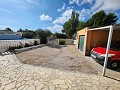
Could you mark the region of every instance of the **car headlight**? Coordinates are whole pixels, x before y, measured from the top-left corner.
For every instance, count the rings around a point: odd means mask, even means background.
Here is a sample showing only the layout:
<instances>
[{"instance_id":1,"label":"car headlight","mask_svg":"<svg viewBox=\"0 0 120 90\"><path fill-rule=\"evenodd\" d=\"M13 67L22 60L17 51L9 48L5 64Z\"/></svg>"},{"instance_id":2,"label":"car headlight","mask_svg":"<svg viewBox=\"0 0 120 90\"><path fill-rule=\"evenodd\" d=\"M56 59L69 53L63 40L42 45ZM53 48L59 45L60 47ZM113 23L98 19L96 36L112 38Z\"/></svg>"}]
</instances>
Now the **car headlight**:
<instances>
[{"instance_id":1,"label":"car headlight","mask_svg":"<svg viewBox=\"0 0 120 90\"><path fill-rule=\"evenodd\" d=\"M115 55L115 54L109 54L108 57L116 56ZM106 54L102 54L99 56L105 57Z\"/></svg>"}]
</instances>

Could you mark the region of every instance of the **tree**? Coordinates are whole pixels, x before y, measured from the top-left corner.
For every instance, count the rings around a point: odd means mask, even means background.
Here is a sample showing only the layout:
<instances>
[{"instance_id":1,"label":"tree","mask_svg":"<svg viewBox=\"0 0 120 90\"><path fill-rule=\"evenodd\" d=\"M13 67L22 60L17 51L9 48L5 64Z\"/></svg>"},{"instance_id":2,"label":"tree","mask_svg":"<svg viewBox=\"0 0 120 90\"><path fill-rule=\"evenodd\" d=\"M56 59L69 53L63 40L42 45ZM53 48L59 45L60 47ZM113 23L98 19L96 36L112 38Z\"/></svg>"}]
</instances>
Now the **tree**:
<instances>
[{"instance_id":1,"label":"tree","mask_svg":"<svg viewBox=\"0 0 120 90\"><path fill-rule=\"evenodd\" d=\"M85 28L85 22L84 21L80 21L77 26L76 29L77 31L82 29Z\"/></svg>"},{"instance_id":2,"label":"tree","mask_svg":"<svg viewBox=\"0 0 120 90\"><path fill-rule=\"evenodd\" d=\"M68 38L72 38L72 36L75 32L76 34L76 28L78 24L79 20L79 13L78 13L74 11L73 11L70 19L66 22L65 23L63 26L63 28L62 32L65 32Z\"/></svg>"},{"instance_id":3,"label":"tree","mask_svg":"<svg viewBox=\"0 0 120 90\"><path fill-rule=\"evenodd\" d=\"M46 29L45 32L48 38L49 37L53 34L52 33L50 30Z\"/></svg>"},{"instance_id":4,"label":"tree","mask_svg":"<svg viewBox=\"0 0 120 90\"><path fill-rule=\"evenodd\" d=\"M9 28L7 28L3 31L12 31L12 29L8 27Z\"/></svg>"},{"instance_id":5,"label":"tree","mask_svg":"<svg viewBox=\"0 0 120 90\"><path fill-rule=\"evenodd\" d=\"M23 31L22 37L25 38L31 39L36 36L35 32L31 30L27 30L27 29Z\"/></svg>"},{"instance_id":6,"label":"tree","mask_svg":"<svg viewBox=\"0 0 120 90\"><path fill-rule=\"evenodd\" d=\"M16 32L22 32L23 30L21 28Z\"/></svg>"},{"instance_id":7,"label":"tree","mask_svg":"<svg viewBox=\"0 0 120 90\"><path fill-rule=\"evenodd\" d=\"M64 34L60 33L55 33L54 36L55 38L62 39L66 39L68 37Z\"/></svg>"},{"instance_id":8,"label":"tree","mask_svg":"<svg viewBox=\"0 0 120 90\"><path fill-rule=\"evenodd\" d=\"M117 19L118 19L116 15L114 14L116 13L108 13L108 15L105 11L101 10L103 11L100 11L94 14L91 19L90 19L86 22L86 26L91 27L98 27L111 25L116 24Z\"/></svg>"},{"instance_id":9,"label":"tree","mask_svg":"<svg viewBox=\"0 0 120 90\"><path fill-rule=\"evenodd\" d=\"M35 31L37 36L39 37L41 45L42 44L46 44L47 42L47 35L45 31L41 29L38 29Z\"/></svg>"}]
</instances>

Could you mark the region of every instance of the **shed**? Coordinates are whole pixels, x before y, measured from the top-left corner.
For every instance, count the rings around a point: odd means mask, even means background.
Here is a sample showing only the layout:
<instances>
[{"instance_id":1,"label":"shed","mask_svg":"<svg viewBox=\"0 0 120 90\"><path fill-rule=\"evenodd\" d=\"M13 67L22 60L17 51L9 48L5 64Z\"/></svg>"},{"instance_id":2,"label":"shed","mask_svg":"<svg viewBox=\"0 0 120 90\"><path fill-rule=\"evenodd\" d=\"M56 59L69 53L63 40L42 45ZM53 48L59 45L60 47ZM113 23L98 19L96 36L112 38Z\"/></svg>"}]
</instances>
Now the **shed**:
<instances>
[{"instance_id":1,"label":"shed","mask_svg":"<svg viewBox=\"0 0 120 90\"><path fill-rule=\"evenodd\" d=\"M76 46L79 50L80 49L81 52L85 55L90 55L91 50L95 47L102 46L107 46L108 39L109 33L109 26L104 26L106 27L94 28L93 29L85 28L83 29L78 31L77 33ZM120 41L120 25L112 25L113 29L112 41Z\"/></svg>"}]
</instances>

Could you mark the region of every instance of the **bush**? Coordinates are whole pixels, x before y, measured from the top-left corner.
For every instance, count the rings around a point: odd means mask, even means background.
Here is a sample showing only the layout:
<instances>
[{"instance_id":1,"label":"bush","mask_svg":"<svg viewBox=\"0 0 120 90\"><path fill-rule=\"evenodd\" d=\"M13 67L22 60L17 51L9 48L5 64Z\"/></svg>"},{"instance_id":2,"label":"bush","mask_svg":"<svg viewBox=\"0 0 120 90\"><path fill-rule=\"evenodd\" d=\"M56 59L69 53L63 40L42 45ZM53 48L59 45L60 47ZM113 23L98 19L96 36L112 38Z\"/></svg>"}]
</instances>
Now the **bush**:
<instances>
[{"instance_id":1,"label":"bush","mask_svg":"<svg viewBox=\"0 0 120 90\"><path fill-rule=\"evenodd\" d=\"M22 46L17 46L13 47L9 46L9 50L13 50L23 48Z\"/></svg>"},{"instance_id":2,"label":"bush","mask_svg":"<svg viewBox=\"0 0 120 90\"><path fill-rule=\"evenodd\" d=\"M14 50L16 48L14 47L9 46L9 50Z\"/></svg>"},{"instance_id":3,"label":"bush","mask_svg":"<svg viewBox=\"0 0 120 90\"><path fill-rule=\"evenodd\" d=\"M65 41L66 43L65 39L59 39L59 44L61 45L65 45Z\"/></svg>"},{"instance_id":4,"label":"bush","mask_svg":"<svg viewBox=\"0 0 120 90\"><path fill-rule=\"evenodd\" d=\"M38 42L36 41L34 41L34 45L38 45Z\"/></svg>"},{"instance_id":5,"label":"bush","mask_svg":"<svg viewBox=\"0 0 120 90\"><path fill-rule=\"evenodd\" d=\"M29 47L29 43L28 45L26 42L24 47Z\"/></svg>"}]
</instances>

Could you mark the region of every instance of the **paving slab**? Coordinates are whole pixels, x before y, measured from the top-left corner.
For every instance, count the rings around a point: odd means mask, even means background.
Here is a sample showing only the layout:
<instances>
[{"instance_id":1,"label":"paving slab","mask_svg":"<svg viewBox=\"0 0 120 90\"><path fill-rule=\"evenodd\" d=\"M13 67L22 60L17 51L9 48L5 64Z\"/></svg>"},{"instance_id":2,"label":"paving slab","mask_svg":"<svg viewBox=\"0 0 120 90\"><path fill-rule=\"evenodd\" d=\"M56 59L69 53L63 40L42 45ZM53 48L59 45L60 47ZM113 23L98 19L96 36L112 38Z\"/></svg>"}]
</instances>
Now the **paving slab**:
<instances>
[{"instance_id":1,"label":"paving slab","mask_svg":"<svg viewBox=\"0 0 120 90\"><path fill-rule=\"evenodd\" d=\"M12 54L10 55L0 56L0 90L120 90L120 82L109 78L100 76L101 75L94 74L90 74L79 72L75 72L62 70L50 68L46 68L46 67L30 65L24 64L18 61L18 60L14 54ZM7 60L7 64L6 62Z\"/></svg>"}]
</instances>

